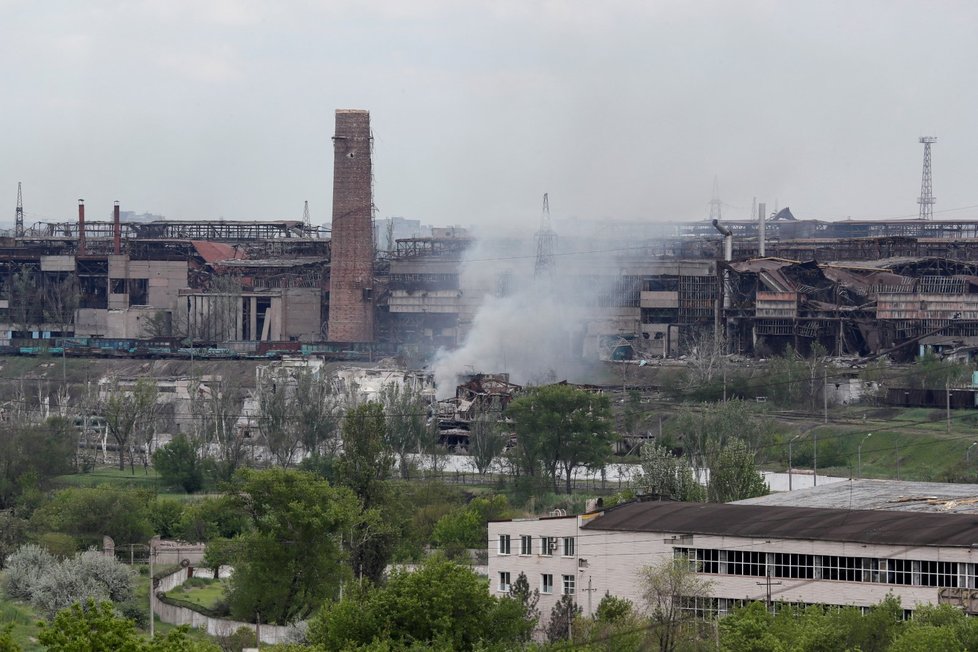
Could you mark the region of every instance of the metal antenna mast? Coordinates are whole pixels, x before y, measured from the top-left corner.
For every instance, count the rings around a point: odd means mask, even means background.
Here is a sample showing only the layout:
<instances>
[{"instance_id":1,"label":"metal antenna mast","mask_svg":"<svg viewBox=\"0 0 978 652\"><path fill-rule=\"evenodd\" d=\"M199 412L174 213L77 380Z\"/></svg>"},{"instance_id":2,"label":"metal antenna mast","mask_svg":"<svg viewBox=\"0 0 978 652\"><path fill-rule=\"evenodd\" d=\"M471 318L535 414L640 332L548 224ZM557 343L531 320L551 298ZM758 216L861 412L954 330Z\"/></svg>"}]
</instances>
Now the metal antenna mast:
<instances>
[{"instance_id":1,"label":"metal antenna mast","mask_svg":"<svg viewBox=\"0 0 978 652\"><path fill-rule=\"evenodd\" d=\"M921 193L917 200L920 206L919 215L920 220L933 220L933 206L936 202L936 199L933 195L932 180L931 157L931 145L937 141L937 137L920 137L919 142L924 145L923 169L922 174Z\"/></svg>"},{"instance_id":2,"label":"metal antenna mast","mask_svg":"<svg viewBox=\"0 0 978 652\"><path fill-rule=\"evenodd\" d=\"M303 218L303 222L305 226L310 226L311 222L309 210L309 204L307 199L304 204Z\"/></svg>"},{"instance_id":3,"label":"metal antenna mast","mask_svg":"<svg viewBox=\"0 0 978 652\"><path fill-rule=\"evenodd\" d=\"M17 197L15 216L15 237L22 237L24 233L23 217L24 217L21 182L18 182Z\"/></svg>"},{"instance_id":4,"label":"metal antenna mast","mask_svg":"<svg viewBox=\"0 0 978 652\"><path fill-rule=\"evenodd\" d=\"M540 229L536 234L537 250L535 264L535 278L546 276L552 279L555 269L554 252L558 235L552 230L550 218L549 198L547 192L543 196L543 205Z\"/></svg>"},{"instance_id":5,"label":"metal antenna mast","mask_svg":"<svg viewBox=\"0 0 978 652\"><path fill-rule=\"evenodd\" d=\"M712 198L710 202L710 209L709 220L722 220L721 213L721 209L722 203L719 196L718 181L716 175L714 178Z\"/></svg>"}]
</instances>

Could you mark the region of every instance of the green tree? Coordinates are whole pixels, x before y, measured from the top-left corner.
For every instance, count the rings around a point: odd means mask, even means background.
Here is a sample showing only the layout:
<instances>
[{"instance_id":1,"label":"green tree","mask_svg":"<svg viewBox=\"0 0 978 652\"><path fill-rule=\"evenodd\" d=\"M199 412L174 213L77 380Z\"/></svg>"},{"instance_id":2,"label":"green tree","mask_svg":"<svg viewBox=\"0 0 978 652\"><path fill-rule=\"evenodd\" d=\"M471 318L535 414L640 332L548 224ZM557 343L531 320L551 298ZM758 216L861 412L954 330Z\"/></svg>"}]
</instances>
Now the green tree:
<instances>
[{"instance_id":1,"label":"green tree","mask_svg":"<svg viewBox=\"0 0 978 652\"><path fill-rule=\"evenodd\" d=\"M387 565L398 538L401 518L392 508L390 477L394 459L386 441L387 423L381 403L369 402L353 408L343 421L343 451L336 465L336 479L338 484L352 490L359 503L358 516L350 531L350 547L352 568L356 577L379 581Z\"/></svg>"},{"instance_id":2,"label":"green tree","mask_svg":"<svg viewBox=\"0 0 978 652\"><path fill-rule=\"evenodd\" d=\"M83 607L79 602L58 613L51 624L41 623L38 641L45 646L48 652L71 652L103 650L112 650L116 652L140 652L143 648L142 640L138 635L133 621L117 616L111 602L97 603L93 600L88 600Z\"/></svg>"},{"instance_id":3,"label":"green tree","mask_svg":"<svg viewBox=\"0 0 978 652\"><path fill-rule=\"evenodd\" d=\"M652 648L648 640L647 625L629 600L606 594L599 604L593 618L578 618L574 626L574 641L579 645L591 651L624 652L638 652Z\"/></svg>"},{"instance_id":4,"label":"green tree","mask_svg":"<svg viewBox=\"0 0 978 652\"><path fill-rule=\"evenodd\" d=\"M761 474L756 467L754 453L750 452L744 442L738 439L730 439L718 454L710 470L710 476L707 490L709 502L729 502L765 495L770 491Z\"/></svg>"},{"instance_id":5,"label":"green tree","mask_svg":"<svg viewBox=\"0 0 978 652\"><path fill-rule=\"evenodd\" d=\"M54 493L51 498L38 508L31 517L31 524L36 531L64 533L76 538L86 545L100 546L104 535L112 537L116 544L145 543L153 531L149 518L149 505L156 499L151 491L126 488L119 488L106 485L92 488L81 487L64 489Z\"/></svg>"},{"instance_id":6,"label":"green tree","mask_svg":"<svg viewBox=\"0 0 978 652\"><path fill-rule=\"evenodd\" d=\"M514 421L517 437L517 457L527 475L536 475L539 466L553 482L555 492L559 490L559 481L562 473L565 483L565 491L570 494L574 470L582 466L595 469L603 468L612 453L611 411L608 396L593 394L568 385L550 385L536 388L510 403L507 413Z\"/></svg>"},{"instance_id":7,"label":"green tree","mask_svg":"<svg viewBox=\"0 0 978 652\"><path fill-rule=\"evenodd\" d=\"M552 608L545 632L547 640L551 643L557 643L568 639L571 634L574 622L580 615L582 611L581 607L576 604L572 595L563 595L559 601Z\"/></svg>"},{"instance_id":8,"label":"green tree","mask_svg":"<svg viewBox=\"0 0 978 652\"><path fill-rule=\"evenodd\" d=\"M75 442L70 422L62 418L54 417L40 424L22 423L7 423L0 430L0 511L14 506L22 494L56 476L69 473L74 469Z\"/></svg>"},{"instance_id":9,"label":"green tree","mask_svg":"<svg viewBox=\"0 0 978 652\"><path fill-rule=\"evenodd\" d=\"M522 612L522 619L531 625L525 631L526 640L528 641L532 633L532 629L535 628L540 616L540 612L537 606L539 601L539 590L535 589L531 589L529 582L525 573L520 572L516 579L511 586L509 593L509 597L516 601L521 606Z\"/></svg>"},{"instance_id":10,"label":"green tree","mask_svg":"<svg viewBox=\"0 0 978 652\"><path fill-rule=\"evenodd\" d=\"M343 532L353 524L357 510L354 497L346 489L330 487L327 482L308 473L282 469L271 469L264 471L243 470L230 492L238 508L248 515L252 530L235 538L234 573L230 581L229 602L232 615L239 620L260 617L262 622L285 624L304 619L325 601L334 597L344 576L339 542Z\"/></svg>"},{"instance_id":11,"label":"green tree","mask_svg":"<svg viewBox=\"0 0 978 652\"><path fill-rule=\"evenodd\" d=\"M414 571L394 570L384 587L356 587L344 593L343 599L326 605L310 622L308 637L310 643L329 650L366 648L372 644L387 643L390 649L403 649L411 645L453 650L471 650L480 646L498 645L500 649L510 649L526 638L533 624L523 619L523 606L509 597L499 599L490 595L484 579L468 568L433 556Z\"/></svg>"},{"instance_id":12,"label":"green tree","mask_svg":"<svg viewBox=\"0 0 978 652\"><path fill-rule=\"evenodd\" d=\"M709 596L712 584L698 576L690 561L685 556L666 560L657 565L644 567L639 574L647 614L653 634L661 652L673 652L683 641L694 640L697 634L694 628L694 618L692 614L682 609L683 601Z\"/></svg>"},{"instance_id":13,"label":"green tree","mask_svg":"<svg viewBox=\"0 0 978 652\"><path fill-rule=\"evenodd\" d=\"M164 483L170 486L178 486L189 494L195 493L203 488L204 478L204 464L199 455L198 450L184 434L178 434L167 444L156 450L153 455L153 464Z\"/></svg>"},{"instance_id":14,"label":"green tree","mask_svg":"<svg viewBox=\"0 0 978 652\"><path fill-rule=\"evenodd\" d=\"M203 449L209 446L216 447L217 457L214 470L218 479L225 481L230 480L244 461L246 439L236 426L241 413L243 399L240 386L234 379L224 377L216 382L204 383L194 380L189 387L190 405L193 427L191 441L201 458Z\"/></svg>"},{"instance_id":15,"label":"green tree","mask_svg":"<svg viewBox=\"0 0 978 652\"><path fill-rule=\"evenodd\" d=\"M692 468L687 458L676 458L666 447L650 442L643 445L641 451L641 470L635 478L635 482L642 493L654 495L681 501L696 502L704 500L705 496L704 488L697 482Z\"/></svg>"},{"instance_id":16,"label":"green tree","mask_svg":"<svg viewBox=\"0 0 978 652\"><path fill-rule=\"evenodd\" d=\"M502 455L509 440L508 434L504 433L497 414L489 412L478 415L469 425L469 443L468 452L480 475L484 475L490 468L493 462Z\"/></svg>"},{"instance_id":17,"label":"green tree","mask_svg":"<svg viewBox=\"0 0 978 652\"><path fill-rule=\"evenodd\" d=\"M186 627L177 628L148 642L137 631L134 621L117 615L112 604L108 602L97 603L89 599L84 605L77 603L59 612L52 623L41 623L38 639L48 652L100 652L104 651L123 652L220 652L220 648L210 642L191 640Z\"/></svg>"}]
</instances>

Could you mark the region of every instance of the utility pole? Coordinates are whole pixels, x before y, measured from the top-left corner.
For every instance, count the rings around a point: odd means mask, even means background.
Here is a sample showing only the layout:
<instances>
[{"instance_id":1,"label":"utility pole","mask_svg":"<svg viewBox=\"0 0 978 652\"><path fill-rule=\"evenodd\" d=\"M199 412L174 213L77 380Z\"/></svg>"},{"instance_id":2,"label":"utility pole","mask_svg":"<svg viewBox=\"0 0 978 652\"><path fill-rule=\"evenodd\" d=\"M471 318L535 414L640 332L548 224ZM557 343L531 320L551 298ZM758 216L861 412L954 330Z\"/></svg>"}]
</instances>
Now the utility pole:
<instances>
[{"instance_id":1,"label":"utility pole","mask_svg":"<svg viewBox=\"0 0 978 652\"><path fill-rule=\"evenodd\" d=\"M863 444L866 440L872 436L872 433L868 433L860 442L857 448L857 479L861 478L861 449Z\"/></svg>"},{"instance_id":2,"label":"utility pole","mask_svg":"<svg viewBox=\"0 0 978 652\"><path fill-rule=\"evenodd\" d=\"M153 563L156 551L153 545L153 541L150 539L149 548L149 602L150 610L149 617L150 637L151 641L155 636L155 625L154 602L155 593L154 580L154 565Z\"/></svg>"},{"instance_id":3,"label":"utility pole","mask_svg":"<svg viewBox=\"0 0 978 652\"><path fill-rule=\"evenodd\" d=\"M937 141L937 137L925 137L919 137L919 142L924 145L923 168L922 172L921 193L918 198L919 210L919 219L924 220L933 220L933 206L936 202L936 198L933 195L932 180L931 157L931 145Z\"/></svg>"},{"instance_id":4,"label":"utility pole","mask_svg":"<svg viewBox=\"0 0 978 652\"><path fill-rule=\"evenodd\" d=\"M827 424L828 422L827 380L827 368L823 367L823 423Z\"/></svg>"},{"instance_id":5,"label":"utility pole","mask_svg":"<svg viewBox=\"0 0 978 652\"><path fill-rule=\"evenodd\" d=\"M946 429L947 433L951 433L951 411L950 413L951 406L950 383L949 378L946 382Z\"/></svg>"},{"instance_id":6,"label":"utility pole","mask_svg":"<svg viewBox=\"0 0 978 652\"><path fill-rule=\"evenodd\" d=\"M779 581L772 583L771 568L770 564L767 564L767 569L766 580L763 582L755 582L759 586L766 586L766 602L769 613L773 610L772 586L779 586L783 583Z\"/></svg>"},{"instance_id":7,"label":"utility pole","mask_svg":"<svg viewBox=\"0 0 978 652\"><path fill-rule=\"evenodd\" d=\"M794 441L800 437L803 433L800 433L788 441L788 463L789 485L789 491L793 491L793 485L792 458L793 460L792 451L792 445Z\"/></svg>"},{"instance_id":8,"label":"utility pole","mask_svg":"<svg viewBox=\"0 0 978 652\"><path fill-rule=\"evenodd\" d=\"M813 429L813 486L817 486L817 429Z\"/></svg>"},{"instance_id":9,"label":"utility pole","mask_svg":"<svg viewBox=\"0 0 978 652\"><path fill-rule=\"evenodd\" d=\"M15 237L23 237L24 233L23 219L24 215L22 196L22 186L21 182L18 182L17 195L17 200L15 212Z\"/></svg>"}]
</instances>

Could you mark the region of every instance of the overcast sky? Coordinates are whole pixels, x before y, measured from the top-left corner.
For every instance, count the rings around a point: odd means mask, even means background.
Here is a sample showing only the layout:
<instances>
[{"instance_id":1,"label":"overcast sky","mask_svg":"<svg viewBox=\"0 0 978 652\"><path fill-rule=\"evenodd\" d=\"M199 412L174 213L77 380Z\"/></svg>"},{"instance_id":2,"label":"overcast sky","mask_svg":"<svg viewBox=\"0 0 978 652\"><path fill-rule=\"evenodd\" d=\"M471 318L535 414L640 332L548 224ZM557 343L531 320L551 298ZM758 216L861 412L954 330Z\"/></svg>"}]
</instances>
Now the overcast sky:
<instances>
[{"instance_id":1,"label":"overcast sky","mask_svg":"<svg viewBox=\"0 0 978 652\"><path fill-rule=\"evenodd\" d=\"M933 150L936 211L978 205L978 2L580 1L483 0L308 1L156 0L143 1L0 0L0 222L12 221L18 180L23 182L27 220L71 218L81 196L95 218L107 217L116 198L126 210L160 213L174 219L299 219L306 199L316 224L330 221L334 109L370 109L374 136L375 201L379 216L400 215L435 224L537 223L542 193L549 192L554 217L659 221L705 218L716 174L726 217L746 218L753 196L806 218L879 218L916 215L924 134L940 137ZM945 218L978 218L978 208L940 213Z\"/></svg>"}]
</instances>

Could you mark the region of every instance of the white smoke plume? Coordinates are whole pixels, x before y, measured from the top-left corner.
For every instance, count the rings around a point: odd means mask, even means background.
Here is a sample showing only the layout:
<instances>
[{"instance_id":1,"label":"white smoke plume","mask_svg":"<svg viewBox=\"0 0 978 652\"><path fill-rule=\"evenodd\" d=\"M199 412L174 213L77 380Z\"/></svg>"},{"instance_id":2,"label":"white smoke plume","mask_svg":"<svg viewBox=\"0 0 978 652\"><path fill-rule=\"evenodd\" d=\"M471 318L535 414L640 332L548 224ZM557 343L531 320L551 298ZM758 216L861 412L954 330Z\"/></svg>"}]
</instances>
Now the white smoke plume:
<instances>
[{"instance_id":1,"label":"white smoke plume","mask_svg":"<svg viewBox=\"0 0 978 652\"><path fill-rule=\"evenodd\" d=\"M467 251L460 272L460 285L464 296L472 300L471 323L459 349L439 351L431 365L439 396L452 395L460 378L468 374L508 372L513 383L537 384L559 380L582 380L589 364L582 359L582 346L588 323L595 315L594 307L602 288L597 275L592 275L588 257L560 255L559 246L554 276L534 277L534 241L525 237L522 241L480 239Z\"/></svg>"}]
</instances>

